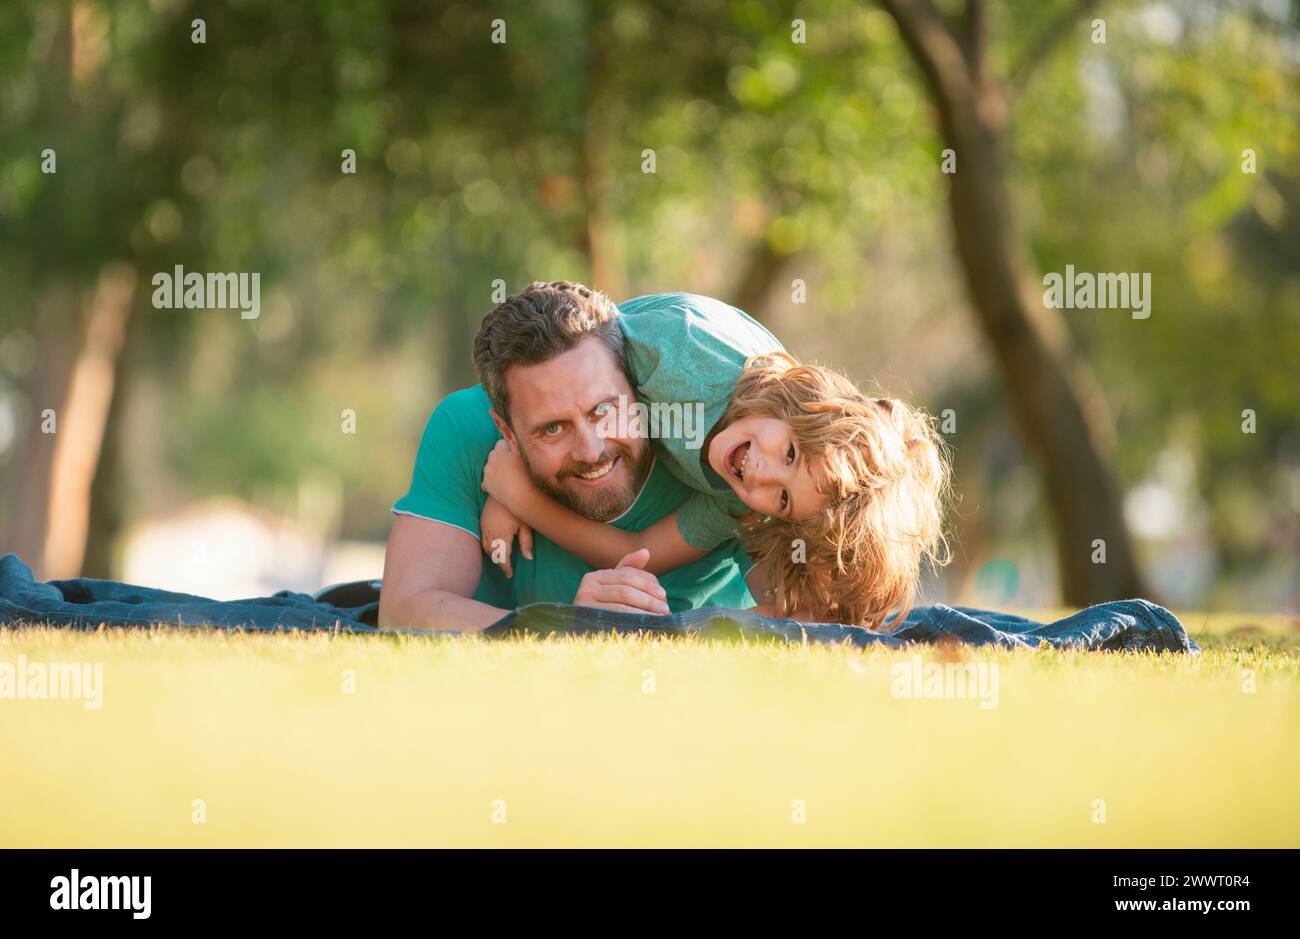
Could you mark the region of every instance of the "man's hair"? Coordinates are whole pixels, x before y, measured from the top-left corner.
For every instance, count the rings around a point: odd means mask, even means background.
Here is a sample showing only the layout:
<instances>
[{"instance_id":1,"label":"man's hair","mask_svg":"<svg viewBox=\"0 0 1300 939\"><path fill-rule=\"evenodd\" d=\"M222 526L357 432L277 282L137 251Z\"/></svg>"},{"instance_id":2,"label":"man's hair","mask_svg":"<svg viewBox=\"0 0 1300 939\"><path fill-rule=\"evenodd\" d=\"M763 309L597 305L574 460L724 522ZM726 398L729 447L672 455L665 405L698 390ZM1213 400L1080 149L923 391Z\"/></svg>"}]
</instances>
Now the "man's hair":
<instances>
[{"instance_id":1,"label":"man's hair","mask_svg":"<svg viewBox=\"0 0 1300 939\"><path fill-rule=\"evenodd\" d=\"M618 309L608 297L585 286L564 281L534 282L522 291L507 298L485 316L475 336L473 358L483 386L494 408L506 422L510 422L509 401L504 374L510 366L541 364L569 351L589 336L599 339L614 356L619 368L626 373L623 335L616 321Z\"/></svg>"},{"instance_id":2,"label":"man's hair","mask_svg":"<svg viewBox=\"0 0 1300 939\"><path fill-rule=\"evenodd\" d=\"M889 611L899 610L890 628L903 623L920 582L923 560L940 567L950 559L943 526L943 507L950 490L950 469L945 446L929 415L894 398L867 398L845 377L820 366L800 364L786 354L751 357L733 395L723 424L754 414L786 420L804 456L822 461L829 496L826 511L798 522L749 512L741 522L741 538L751 558L765 570L781 616L809 611L815 619L881 628ZM800 542L804 550L798 557L794 549Z\"/></svg>"}]
</instances>

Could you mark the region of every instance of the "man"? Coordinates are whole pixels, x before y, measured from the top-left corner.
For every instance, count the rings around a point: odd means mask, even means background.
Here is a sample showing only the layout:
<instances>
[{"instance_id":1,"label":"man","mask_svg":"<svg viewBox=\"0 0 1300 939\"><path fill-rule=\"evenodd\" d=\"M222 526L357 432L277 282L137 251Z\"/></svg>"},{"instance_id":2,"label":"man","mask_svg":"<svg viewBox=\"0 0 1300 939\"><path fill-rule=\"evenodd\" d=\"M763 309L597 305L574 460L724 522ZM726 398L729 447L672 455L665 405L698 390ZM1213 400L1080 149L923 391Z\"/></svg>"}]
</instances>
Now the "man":
<instances>
[{"instance_id":1,"label":"man","mask_svg":"<svg viewBox=\"0 0 1300 939\"><path fill-rule=\"evenodd\" d=\"M627 555L616 569L596 571L536 533L529 559L516 544L509 578L484 557L478 523L486 497L481 488L482 471L494 446L503 436L518 450L537 486L583 515L637 532L676 511L694 492L655 461L647 439L606 437L608 406L636 396L625 370L622 335L616 323L617 309L606 297L578 284L538 282L500 304L486 316L475 338L474 360L483 384L448 395L431 416L421 441L409 492L393 506L395 518L387 549L379 616L380 626L470 632L485 628L519 605L547 601L618 610L659 613L712 605L744 609L755 604L742 578L748 561L736 541L728 541L696 561L657 578L643 569L649 555L644 549Z\"/></svg>"}]
</instances>

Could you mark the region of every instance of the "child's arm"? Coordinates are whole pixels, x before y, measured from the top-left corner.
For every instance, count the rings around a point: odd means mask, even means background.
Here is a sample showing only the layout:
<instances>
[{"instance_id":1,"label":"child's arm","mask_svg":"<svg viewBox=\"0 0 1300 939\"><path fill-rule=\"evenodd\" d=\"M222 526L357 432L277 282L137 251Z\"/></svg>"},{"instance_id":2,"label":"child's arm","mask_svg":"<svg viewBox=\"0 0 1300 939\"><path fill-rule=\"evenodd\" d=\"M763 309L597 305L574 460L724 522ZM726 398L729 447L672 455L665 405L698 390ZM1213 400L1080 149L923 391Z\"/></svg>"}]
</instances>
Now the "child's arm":
<instances>
[{"instance_id":1,"label":"child's arm","mask_svg":"<svg viewBox=\"0 0 1300 939\"><path fill-rule=\"evenodd\" d=\"M656 575L666 573L701 557L706 553L690 546L678 531L675 512L641 532L631 532L587 518L556 502L535 486L518 456L503 439L498 442L485 467L482 488L524 523L596 569L613 569L627 554L644 547L650 550L650 559L645 568Z\"/></svg>"},{"instance_id":2,"label":"child's arm","mask_svg":"<svg viewBox=\"0 0 1300 939\"><path fill-rule=\"evenodd\" d=\"M499 566L507 577L512 577L511 559L514 539L518 536L521 552L526 559L533 560L533 533L531 528L515 516L497 500L489 496L482 511L480 521L481 543L485 553L489 555L491 561Z\"/></svg>"},{"instance_id":3,"label":"child's arm","mask_svg":"<svg viewBox=\"0 0 1300 939\"><path fill-rule=\"evenodd\" d=\"M767 616L780 617L780 612L776 607L770 588L770 579L766 570L757 563L745 575L746 584L757 604L752 612Z\"/></svg>"}]
</instances>

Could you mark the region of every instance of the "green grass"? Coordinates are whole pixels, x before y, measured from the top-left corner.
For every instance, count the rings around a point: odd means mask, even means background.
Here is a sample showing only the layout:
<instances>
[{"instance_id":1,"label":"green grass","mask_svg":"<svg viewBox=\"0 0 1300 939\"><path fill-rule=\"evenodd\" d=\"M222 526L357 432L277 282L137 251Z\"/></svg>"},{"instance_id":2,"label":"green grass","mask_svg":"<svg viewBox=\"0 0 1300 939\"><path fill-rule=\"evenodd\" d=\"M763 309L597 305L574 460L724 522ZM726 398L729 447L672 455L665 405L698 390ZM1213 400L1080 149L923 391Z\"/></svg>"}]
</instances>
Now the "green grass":
<instances>
[{"instance_id":1,"label":"green grass","mask_svg":"<svg viewBox=\"0 0 1300 939\"><path fill-rule=\"evenodd\" d=\"M41 629L0 631L0 662L103 662L103 707L93 711L72 700L0 700L5 782L0 803L0 846L1298 846L1300 841L1300 634L1287 620L1182 615L1206 651L1200 657L933 649L903 652L618 638L505 641L256 635L172 631L80 633ZM911 700L893 697L891 666L916 656L999 665L999 705L986 709L971 699ZM206 823L193 822L194 800L205 800ZM1105 823L1094 823L1094 800L1105 800ZM356 693L343 692L346 670L355 672ZM493 821L494 800L504 800L504 824ZM794 823L799 799L807 820Z\"/></svg>"}]
</instances>

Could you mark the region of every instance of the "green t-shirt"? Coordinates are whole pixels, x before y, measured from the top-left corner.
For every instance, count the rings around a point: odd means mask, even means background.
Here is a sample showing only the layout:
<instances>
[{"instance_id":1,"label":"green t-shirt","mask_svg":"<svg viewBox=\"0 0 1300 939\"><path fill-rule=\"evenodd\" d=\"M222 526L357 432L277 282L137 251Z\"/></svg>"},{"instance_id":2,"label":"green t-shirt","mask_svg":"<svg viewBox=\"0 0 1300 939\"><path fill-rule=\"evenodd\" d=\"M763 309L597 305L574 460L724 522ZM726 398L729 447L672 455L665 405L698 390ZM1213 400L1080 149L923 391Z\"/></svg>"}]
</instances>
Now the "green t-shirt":
<instances>
[{"instance_id":1,"label":"green t-shirt","mask_svg":"<svg viewBox=\"0 0 1300 939\"><path fill-rule=\"evenodd\" d=\"M746 361L752 355L785 351L782 345L767 329L739 309L712 298L684 293L667 293L634 298L619 305L619 324L627 342L627 361L638 398L649 410L641 417L657 457L681 480L697 492L677 513L677 527L688 544L705 552L735 537L738 519L747 509L728 484L704 462L703 439L725 413Z\"/></svg>"},{"instance_id":2,"label":"green t-shirt","mask_svg":"<svg viewBox=\"0 0 1300 939\"><path fill-rule=\"evenodd\" d=\"M500 436L489 415L490 403L481 385L454 392L441 402L426 425L417 454L410 491L393 506L393 513L413 515L456 527L480 538L480 516L487 496L481 489L482 472L489 455ZM525 559L515 541L512 558L513 578L508 578L486 557L474 599L506 610L537 602L572 602L583 576L593 568L535 532L533 561ZM737 542L731 541L717 547L704 557L659 577L673 612L707 606L743 609L756 605L743 579L751 564ZM633 505L611 524L628 531L641 531L676 511L693 493L656 459L644 487Z\"/></svg>"}]
</instances>

